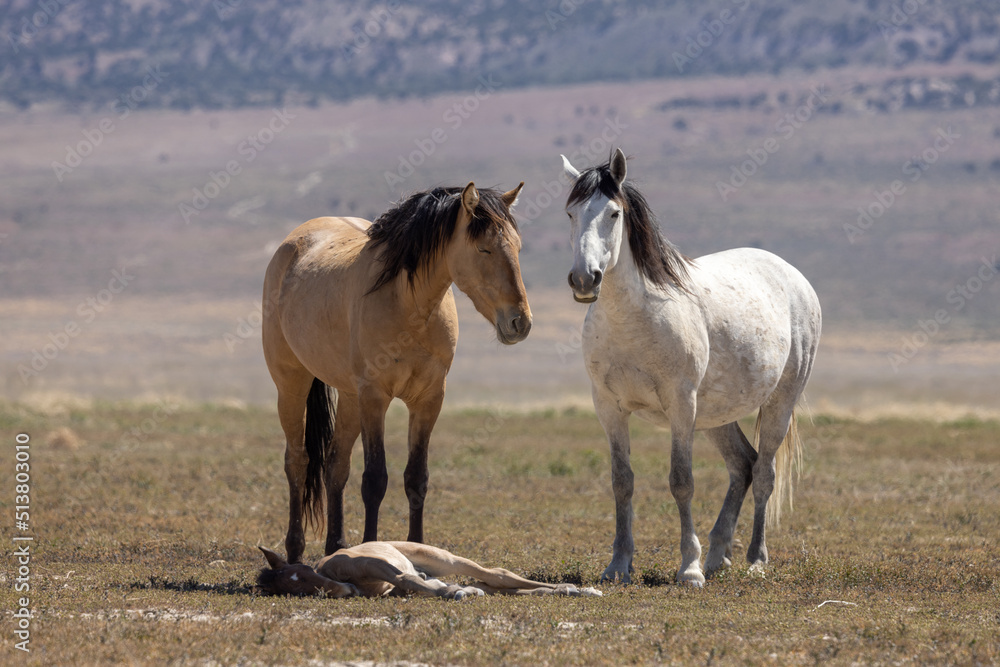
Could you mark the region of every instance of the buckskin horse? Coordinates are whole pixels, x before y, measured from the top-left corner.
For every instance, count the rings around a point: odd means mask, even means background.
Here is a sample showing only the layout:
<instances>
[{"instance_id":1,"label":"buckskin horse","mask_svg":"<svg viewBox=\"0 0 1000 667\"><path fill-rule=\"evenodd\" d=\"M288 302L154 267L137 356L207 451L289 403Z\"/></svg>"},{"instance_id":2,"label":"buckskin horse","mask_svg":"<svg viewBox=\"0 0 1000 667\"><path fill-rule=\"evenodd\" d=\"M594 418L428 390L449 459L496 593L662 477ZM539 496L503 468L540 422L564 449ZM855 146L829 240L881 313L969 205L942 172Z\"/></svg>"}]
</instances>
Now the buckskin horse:
<instances>
[{"instance_id":1,"label":"buckskin horse","mask_svg":"<svg viewBox=\"0 0 1000 667\"><path fill-rule=\"evenodd\" d=\"M352 449L360 432L365 455L361 491L365 509L364 542L378 538L378 512L388 484L384 447L384 418L392 398L400 398L409 409L408 460L403 477L409 505L409 542L423 542L423 509L428 483L428 441L443 403L446 377L456 351L458 325L452 283L470 297L477 310L493 324L499 342L511 345L526 338L531 326L531 314L519 268L520 235L511 211L523 184L508 192L477 188L471 182L463 188L439 188L411 195L372 223L352 217L323 217L308 221L291 232L276 251L265 273L262 334L265 360L278 392L278 415L286 440L284 467L289 487L289 523L285 543L289 562L299 562L305 547L303 520L321 525L324 485L326 490L327 520L326 555L346 546L343 517L343 491L349 475Z\"/></svg>"}]
</instances>

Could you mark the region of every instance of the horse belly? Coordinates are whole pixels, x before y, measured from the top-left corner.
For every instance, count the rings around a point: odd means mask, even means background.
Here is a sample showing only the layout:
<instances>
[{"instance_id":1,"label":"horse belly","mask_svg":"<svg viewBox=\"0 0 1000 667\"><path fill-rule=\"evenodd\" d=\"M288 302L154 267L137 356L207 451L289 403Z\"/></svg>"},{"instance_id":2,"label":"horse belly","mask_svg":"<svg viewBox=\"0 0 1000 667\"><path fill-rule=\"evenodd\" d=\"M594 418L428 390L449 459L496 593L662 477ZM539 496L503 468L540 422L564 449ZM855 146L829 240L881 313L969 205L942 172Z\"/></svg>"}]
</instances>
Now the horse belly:
<instances>
[{"instance_id":1,"label":"horse belly","mask_svg":"<svg viewBox=\"0 0 1000 667\"><path fill-rule=\"evenodd\" d=\"M767 401L778 385L788 360L789 345L788 336L773 331L770 338L756 338L753 345L742 347L730 341L724 350L713 349L706 372L699 387L696 426L699 430L717 427L737 420L755 411Z\"/></svg>"}]
</instances>

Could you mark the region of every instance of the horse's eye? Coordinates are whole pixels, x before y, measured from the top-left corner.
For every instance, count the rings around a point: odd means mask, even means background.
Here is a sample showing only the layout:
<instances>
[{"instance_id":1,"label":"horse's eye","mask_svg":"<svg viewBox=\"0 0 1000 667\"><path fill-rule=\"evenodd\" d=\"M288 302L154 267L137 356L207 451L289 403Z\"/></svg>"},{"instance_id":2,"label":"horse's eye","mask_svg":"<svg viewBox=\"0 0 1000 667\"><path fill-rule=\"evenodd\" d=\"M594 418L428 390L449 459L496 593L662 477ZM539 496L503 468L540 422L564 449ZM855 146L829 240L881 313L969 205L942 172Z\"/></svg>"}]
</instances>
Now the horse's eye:
<instances>
[{"instance_id":1,"label":"horse's eye","mask_svg":"<svg viewBox=\"0 0 1000 667\"><path fill-rule=\"evenodd\" d=\"M620 212L619 211L615 211L611 216L612 219L617 220L619 217Z\"/></svg>"},{"instance_id":2,"label":"horse's eye","mask_svg":"<svg viewBox=\"0 0 1000 667\"><path fill-rule=\"evenodd\" d=\"M567 211L567 215L571 220L572 218L572 214L568 212Z\"/></svg>"},{"instance_id":3,"label":"horse's eye","mask_svg":"<svg viewBox=\"0 0 1000 667\"><path fill-rule=\"evenodd\" d=\"M483 253L488 255L491 254L491 251L487 249L480 247L478 247L479 252Z\"/></svg>"}]
</instances>

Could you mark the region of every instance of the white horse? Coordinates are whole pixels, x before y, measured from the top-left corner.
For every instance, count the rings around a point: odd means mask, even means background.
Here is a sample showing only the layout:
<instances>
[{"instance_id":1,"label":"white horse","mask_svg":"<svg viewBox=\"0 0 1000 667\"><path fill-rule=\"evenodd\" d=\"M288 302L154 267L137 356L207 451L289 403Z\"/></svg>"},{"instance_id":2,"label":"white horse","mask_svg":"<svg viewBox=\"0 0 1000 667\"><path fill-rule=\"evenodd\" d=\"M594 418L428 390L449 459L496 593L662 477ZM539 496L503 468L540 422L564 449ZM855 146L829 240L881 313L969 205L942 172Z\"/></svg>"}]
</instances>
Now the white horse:
<instances>
[{"instance_id":1,"label":"white horse","mask_svg":"<svg viewBox=\"0 0 1000 667\"><path fill-rule=\"evenodd\" d=\"M591 303L583 330L583 356L591 380L594 407L610 443L617 526L612 559L601 578L628 582L633 571L632 498L633 490L628 423L631 413L672 430L670 489L680 512L682 561L676 580L699 586L717 571L731 565L733 535L743 500L752 482L755 507L752 538L746 556L752 567L766 565L765 524L777 523L783 495L791 501L790 468L800 455L793 410L808 380L820 338L821 310L817 295L802 274L777 256L755 248L734 249L690 260L663 237L644 198L626 178L626 157L618 148L609 162L580 172L563 156L563 166L573 185L565 208L572 222L574 262L568 279L577 302ZM704 574L700 563L701 547L692 522L692 443L695 430L703 430L723 455L731 481L721 511L711 534ZM742 432L736 420L758 409L756 452ZM768 509L773 490L779 498Z\"/></svg>"}]
</instances>

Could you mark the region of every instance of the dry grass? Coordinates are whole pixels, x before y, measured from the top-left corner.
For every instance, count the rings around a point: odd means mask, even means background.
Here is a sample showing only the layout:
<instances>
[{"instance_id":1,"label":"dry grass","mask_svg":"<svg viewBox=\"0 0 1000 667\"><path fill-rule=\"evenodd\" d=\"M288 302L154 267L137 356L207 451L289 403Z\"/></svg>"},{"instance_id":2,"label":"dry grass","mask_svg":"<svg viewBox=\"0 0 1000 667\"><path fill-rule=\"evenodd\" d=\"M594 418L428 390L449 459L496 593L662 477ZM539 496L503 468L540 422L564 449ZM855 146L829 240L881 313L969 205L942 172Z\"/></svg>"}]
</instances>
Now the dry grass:
<instances>
[{"instance_id":1,"label":"dry grass","mask_svg":"<svg viewBox=\"0 0 1000 667\"><path fill-rule=\"evenodd\" d=\"M32 568L33 623L30 664L171 663L303 664L312 661L408 661L438 664L814 663L879 663L996 664L1000 659L1000 514L1000 424L969 419L946 423L894 420L867 423L821 418L802 424L807 463L792 512L769 539L772 563L764 576L754 576L738 554L735 567L701 591L670 585L678 562L676 510L666 485L669 462L664 432L636 422L633 427L638 585L605 587L602 599L478 599L456 603L433 599L334 600L261 597L253 591L258 543L280 546L284 528L285 494L277 420L271 411L202 407L160 412L148 407L109 404L45 414L9 404L0 406L3 433L31 433L35 546ZM441 417L432 448L427 540L479 560L550 580L594 582L608 561L613 527L608 458L600 427L587 411L550 410L532 413L450 412ZM705 542L727 482L721 460L700 438L697 445L695 517ZM400 486L405 450L400 440L406 414L391 411L390 490L383 508L383 537L400 539L405 533L405 500ZM357 460L348 499L353 540L361 526ZM12 447L4 447L0 467L8 481L13 473ZM16 605L8 574L0 601L8 612ZM76 448L48 446L49 432L76 443ZM0 633L0 652L14 654L12 633ZM138 444L122 436L135 427L146 430ZM5 493L0 508L10 522L13 499ZM11 541L4 544L4 572L11 572ZM736 535L749 542L746 511ZM322 543L313 540L306 555L317 558Z\"/></svg>"}]
</instances>

